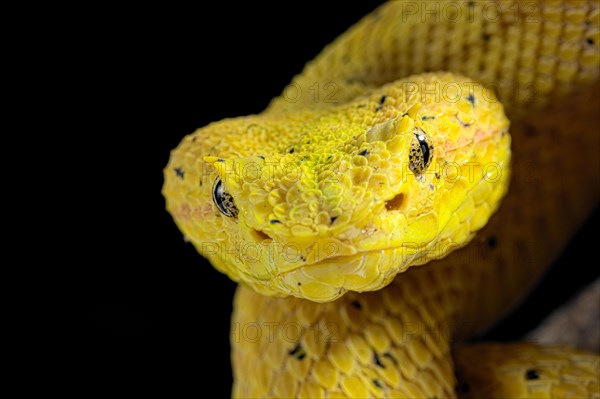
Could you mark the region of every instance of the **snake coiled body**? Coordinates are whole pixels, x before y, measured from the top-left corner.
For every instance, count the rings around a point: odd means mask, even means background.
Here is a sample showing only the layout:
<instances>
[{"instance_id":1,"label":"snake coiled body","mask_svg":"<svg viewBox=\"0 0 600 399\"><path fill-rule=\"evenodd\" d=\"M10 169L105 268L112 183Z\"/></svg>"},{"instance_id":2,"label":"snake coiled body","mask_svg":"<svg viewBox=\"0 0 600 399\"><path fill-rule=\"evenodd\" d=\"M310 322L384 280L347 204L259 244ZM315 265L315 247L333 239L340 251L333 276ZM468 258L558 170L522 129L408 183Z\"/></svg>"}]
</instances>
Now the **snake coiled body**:
<instances>
[{"instance_id":1,"label":"snake coiled body","mask_svg":"<svg viewBox=\"0 0 600 399\"><path fill-rule=\"evenodd\" d=\"M524 345L465 348L452 353L454 344L486 329L520 300L598 202L600 182L600 135L594 127L599 72L600 8L597 2L447 2L424 11L420 2L392 2L380 7L327 47L262 114L216 122L189 135L173 153L164 174L167 207L186 237L219 269L239 282L232 324L233 395L240 397L451 397L456 395L490 397L582 397L598 395L598 357L573 350ZM333 88L333 101L316 101L310 96L290 97L290 89L306 94L313 85ZM249 326L260 333L248 336Z\"/></svg>"}]
</instances>

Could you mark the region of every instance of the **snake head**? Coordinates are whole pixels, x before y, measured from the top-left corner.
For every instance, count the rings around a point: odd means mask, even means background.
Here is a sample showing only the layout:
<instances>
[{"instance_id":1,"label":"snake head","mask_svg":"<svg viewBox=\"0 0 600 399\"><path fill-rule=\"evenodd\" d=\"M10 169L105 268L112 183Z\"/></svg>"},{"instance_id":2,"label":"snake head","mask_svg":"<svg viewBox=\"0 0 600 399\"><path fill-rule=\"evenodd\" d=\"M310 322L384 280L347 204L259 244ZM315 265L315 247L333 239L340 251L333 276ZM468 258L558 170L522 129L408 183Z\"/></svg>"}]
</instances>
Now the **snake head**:
<instances>
[{"instance_id":1,"label":"snake head","mask_svg":"<svg viewBox=\"0 0 600 399\"><path fill-rule=\"evenodd\" d=\"M507 120L500 105L490 92L464 78L446 74L426 74L390 84L347 103L318 110L270 113L214 123L187 137L173 153L165 172L164 192L169 210L186 237L221 271L261 293L271 295L292 295L318 301L334 300L348 290L366 291L380 289L408 267L446 256L449 252L466 244L487 221L507 189L510 148ZM452 84L459 93L450 93L447 86Z\"/></svg>"}]
</instances>

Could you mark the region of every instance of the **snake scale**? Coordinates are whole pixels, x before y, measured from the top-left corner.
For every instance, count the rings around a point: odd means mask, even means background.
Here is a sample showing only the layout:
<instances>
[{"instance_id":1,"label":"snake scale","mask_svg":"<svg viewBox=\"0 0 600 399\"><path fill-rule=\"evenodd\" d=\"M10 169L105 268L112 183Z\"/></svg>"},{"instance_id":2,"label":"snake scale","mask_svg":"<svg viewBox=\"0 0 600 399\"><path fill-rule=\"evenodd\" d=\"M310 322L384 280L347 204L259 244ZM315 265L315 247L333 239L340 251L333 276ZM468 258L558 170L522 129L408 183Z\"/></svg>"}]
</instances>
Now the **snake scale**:
<instances>
[{"instance_id":1,"label":"snake scale","mask_svg":"<svg viewBox=\"0 0 600 399\"><path fill-rule=\"evenodd\" d=\"M215 122L187 136L173 152L164 173L167 208L186 238L218 269L240 283L235 296L232 329L233 397L483 397L600 397L599 357L567 347L547 347L531 343L460 345L463 341L485 330L520 301L598 203L600 182L600 134L596 128L600 55L600 4L596 1L389 1L368 15L323 50L261 114ZM326 95L314 96L316 88Z\"/></svg>"}]
</instances>

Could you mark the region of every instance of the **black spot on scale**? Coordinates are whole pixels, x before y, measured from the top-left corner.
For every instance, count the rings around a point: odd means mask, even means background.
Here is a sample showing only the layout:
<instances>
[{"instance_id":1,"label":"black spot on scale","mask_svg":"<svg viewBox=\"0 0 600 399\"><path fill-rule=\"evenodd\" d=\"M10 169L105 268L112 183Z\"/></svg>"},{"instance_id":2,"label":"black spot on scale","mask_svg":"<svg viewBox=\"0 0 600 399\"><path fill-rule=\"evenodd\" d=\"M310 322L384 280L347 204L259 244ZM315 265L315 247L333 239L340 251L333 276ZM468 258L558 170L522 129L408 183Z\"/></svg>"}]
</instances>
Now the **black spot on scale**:
<instances>
[{"instance_id":1,"label":"black spot on scale","mask_svg":"<svg viewBox=\"0 0 600 399\"><path fill-rule=\"evenodd\" d=\"M435 116L423 116L420 118L424 121L430 120L434 120L435 118Z\"/></svg>"},{"instance_id":2,"label":"black spot on scale","mask_svg":"<svg viewBox=\"0 0 600 399\"><path fill-rule=\"evenodd\" d=\"M301 282L297 282L297 285L300 286L303 284Z\"/></svg>"},{"instance_id":3,"label":"black spot on scale","mask_svg":"<svg viewBox=\"0 0 600 399\"><path fill-rule=\"evenodd\" d=\"M276 219L272 219L271 221L270 219L270 224L280 224L281 222L281 221Z\"/></svg>"},{"instance_id":4,"label":"black spot on scale","mask_svg":"<svg viewBox=\"0 0 600 399\"><path fill-rule=\"evenodd\" d=\"M362 307L361 303L355 300L353 300L352 302L351 300L351 305L355 308L359 310L363 309L362 308Z\"/></svg>"},{"instance_id":5,"label":"black spot on scale","mask_svg":"<svg viewBox=\"0 0 600 399\"><path fill-rule=\"evenodd\" d=\"M184 171L180 168L174 168L174 169L176 176L180 178L180 179L184 179Z\"/></svg>"},{"instance_id":6,"label":"black spot on scale","mask_svg":"<svg viewBox=\"0 0 600 399\"><path fill-rule=\"evenodd\" d=\"M288 351L288 354L295 357L296 359L301 360L305 358L307 354L299 342L295 347Z\"/></svg>"},{"instance_id":7,"label":"black spot on scale","mask_svg":"<svg viewBox=\"0 0 600 399\"><path fill-rule=\"evenodd\" d=\"M440 175L437 171L435 174L435 178L438 179L440 179L441 176Z\"/></svg>"},{"instance_id":8,"label":"black spot on scale","mask_svg":"<svg viewBox=\"0 0 600 399\"><path fill-rule=\"evenodd\" d=\"M380 111L383 107L383 105L387 97L386 95L382 95L379 101L379 105L377 106L376 111Z\"/></svg>"},{"instance_id":9,"label":"black spot on scale","mask_svg":"<svg viewBox=\"0 0 600 399\"><path fill-rule=\"evenodd\" d=\"M539 371L535 369L528 369L525 374L526 381L527 380L536 380L540 378L539 373Z\"/></svg>"},{"instance_id":10,"label":"black spot on scale","mask_svg":"<svg viewBox=\"0 0 600 399\"><path fill-rule=\"evenodd\" d=\"M386 368L386 367L381 361L378 355L374 351L373 355L372 360L375 365L381 368Z\"/></svg>"},{"instance_id":11,"label":"black spot on scale","mask_svg":"<svg viewBox=\"0 0 600 399\"><path fill-rule=\"evenodd\" d=\"M369 154L369 153L368 149L364 149L364 150L358 153L358 155L365 156Z\"/></svg>"},{"instance_id":12,"label":"black spot on scale","mask_svg":"<svg viewBox=\"0 0 600 399\"><path fill-rule=\"evenodd\" d=\"M482 40L486 42L490 42L489 41L491 38L491 34L487 33L486 33L482 35Z\"/></svg>"},{"instance_id":13,"label":"black spot on scale","mask_svg":"<svg viewBox=\"0 0 600 399\"><path fill-rule=\"evenodd\" d=\"M495 236L490 236L487 241L487 246L490 248L495 248L497 244L497 240Z\"/></svg>"},{"instance_id":14,"label":"black spot on scale","mask_svg":"<svg viewBox=\"0 0 600 399\"><path fill-rule=\"evenodd\" d=\"M388 358L396 365L398 365L397 359L389 352L385 352L383 355L384 357Z\"/></svg>"},{"instance_id":15,"label":"black spot on scale","mask_svg":"<svg viewBox=\"0 0 600 399\"><path fill-rule=\"evenodd\" d=\"M594 44L594 40L591 38L587 38L586 41L587 44L592 45Z\"/></svg>"},{"instance_id":16,"label":"black spot on scale","mask_svg":"<svg viewBox=\"0 0 600 399\"><path fill-rule=\"evenodd\" d=\"M377 379L373 379L372 381L374 386L375 386L380 389L384 388L383 387L383 386L379 380Z\"/></svg>"},{"instance_id":17,"label":"black spot on scale","mask_svg":"<svg viewBox=\"0 0 600 399\"><path fill-rule=\"evenodd\" d=\"M296 149L292 148L288 151L289 154L293 154L295 150Z\"/></svg>"},{"instance_id":18,"label":"black spot on scale","mask_svg":"<svg viewBox=\"0 0 600 399\"><path fill-rule=\"evenodd\" d=\"M473 105L471 106L475 106L475 98L473 94L471 92L467 97L466 99Z\"/></svg>"},{"instance_id":19,"label":"black spot on scale","mask_svg":"<svg viewBox=\"0 0 600 399\"><path fill-rule=\"evenodd\" d=\"M265 157L261 155L260 155L257 157L263 160L265 159Z\"/></svg>"},{"instance_id":20,"label":"black spot on scale","mask_svg":"<svg viewBox=\"0 0 600 399\"><path fill-rule=\"evenodd\" d=\"M471 125L470 123L464 122L459 118L458 114L456 115L455 116L455 117L463 127L470 127Z\"/></svg>"},{"instance_id":21,"label":"black spot on scale","mask_svg":"<svg viewBox=\"0 0 600 399\"><path fill-rule=\"evenodd\" d=\"M337 218L337 216L334 216L330 218L330 224L333 224Z\"/></svg>"}]
</instances>

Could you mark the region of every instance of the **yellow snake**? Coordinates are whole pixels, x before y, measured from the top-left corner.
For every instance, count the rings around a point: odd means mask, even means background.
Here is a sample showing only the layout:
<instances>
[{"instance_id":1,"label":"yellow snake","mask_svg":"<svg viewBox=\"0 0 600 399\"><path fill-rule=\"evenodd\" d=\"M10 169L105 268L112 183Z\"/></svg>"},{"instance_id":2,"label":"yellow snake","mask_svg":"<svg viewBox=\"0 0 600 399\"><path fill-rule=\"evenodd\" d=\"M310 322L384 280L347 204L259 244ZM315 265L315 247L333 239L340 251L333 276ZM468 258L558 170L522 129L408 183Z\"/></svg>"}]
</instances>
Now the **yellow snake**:
<instances>
[{"instance_id":1,"label":"yellow snake","mask_svg":"<svg viewBox=\"0 0 600 399\"><path fill-rule=\"evenodd\" d=\"M596 1L393 1L378 8L325 48L262 114L219 121L195 131L174 150L164 173L167 208L184 235L216 268L241 283L235 296L232 329L233 397L561 397L600 397L599 357L569 348L529 344L461 346L457 343L489 327L520 300L598 202L600 182L600 135L597 128L600 28L600 4ZM315 86L328 95L312 96Z\"/></svg>"}]
</instances>

